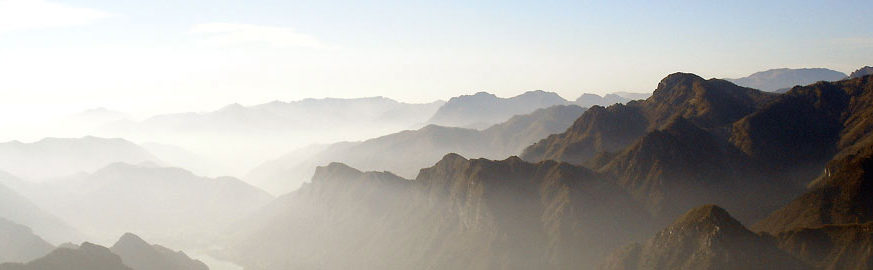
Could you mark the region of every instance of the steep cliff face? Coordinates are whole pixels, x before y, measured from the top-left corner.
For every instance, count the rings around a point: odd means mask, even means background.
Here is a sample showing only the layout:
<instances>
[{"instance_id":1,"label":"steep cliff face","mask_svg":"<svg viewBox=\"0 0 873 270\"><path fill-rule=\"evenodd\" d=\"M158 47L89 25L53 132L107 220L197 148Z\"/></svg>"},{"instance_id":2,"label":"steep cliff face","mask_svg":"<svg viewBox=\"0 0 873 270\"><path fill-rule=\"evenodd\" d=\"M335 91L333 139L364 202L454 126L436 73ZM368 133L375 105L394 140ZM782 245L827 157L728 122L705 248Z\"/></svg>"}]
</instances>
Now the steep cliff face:
<instances>
[{"instance_id":1,"label":"steep cliff face","mask_svg":"<svg viewBox=\"0 0 873 270\"><path fill-rule=\"evenodd\" d=\"M738 269L811 269L803 263L777 248L776 243L771 239L754 234L733 218L722 208L712 205L705 205L691 210L646 242L629 246L613 254L602 267L602 269L628 270L659 269Z\"/></svg>"},{"instance_id":2,"label":"steep cliff face","mask_svg":"<svg viewBox=\"0 0 873 270\"><path fill-rule=\"evenodd\" d=\"M584 168L556 162L527 163L516 157L501 161L479 159L469 160L455 154L449 154L431 168L423 169L415 180L406 180L387 173L361 172L337 163L318 169L312 183L282 198L262 215L263 220L252 226L257 233L244 235L232 254L248 267L264 269L315 266L330 268L449 269L538 268L557 269L597 264L606 251L646 234L643 224L649 220L648 215L623 190L601 175Z\"/></svg>"}]
</instances>

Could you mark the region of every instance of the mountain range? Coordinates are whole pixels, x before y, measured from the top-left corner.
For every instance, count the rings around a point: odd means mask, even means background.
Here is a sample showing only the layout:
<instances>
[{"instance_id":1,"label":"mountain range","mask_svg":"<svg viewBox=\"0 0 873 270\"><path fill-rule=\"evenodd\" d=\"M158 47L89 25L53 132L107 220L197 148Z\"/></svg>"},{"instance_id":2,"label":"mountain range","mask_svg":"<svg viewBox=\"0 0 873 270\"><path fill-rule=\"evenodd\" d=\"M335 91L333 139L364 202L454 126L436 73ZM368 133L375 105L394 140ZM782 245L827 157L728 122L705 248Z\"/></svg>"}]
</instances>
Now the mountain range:
<instances>
[{"instance_id":1,"label":"mountain range","mask_svg":"<svg viewBox=\"0 0 873 270\"><path fill-rule=\"evenodd\" d=\"M607 269L857 269L867 264L869 246L867 184L873 128L873 83L870 76L834 82L822 82L794 88L784 94L773 94L683 72L665 77L649 99L588 109L563 133L551 135L525 149L522 158L512 157L504 160L470 159L450 153L411 180L386 172L363 172L337 162L317 169L310 183L278 199L238 227L224 255L251 269L325 268L436 269L490 269L494 268L553 269L600 265L614 249L632 242L642 243L618 250L601 265ZM758 222L750 230L741 224Z\"/></svg>"},{"instance_id":2,"label":"mountain range","mask_svg":"<svg viewBox=\"0 0 873 270\"><path fill-rule=\"evenodd\" d=\"M402 176L410 178L414 177L420 168L428 166L434 163L447 153L457 153L467 156L497 159L519 154L524 147L547 135L566 129L586 109L573 105L558 105L541 109L525 115L516 115L506 121L481 130L430 125L417 130L404 131L360 142L346 142L336 143L308 153L304 150L291 152L278 159L266 163L256 168L245 177L246 180L265 189L282 194L293 190L312 176L315 167L333 162L342 162L352 166L366 170L387 170Z\"/></svg>"},{"instance_id":3,"label":"mountain range","mask_svg":"<svg viewBox=\"0 0 873 270\"><path fill-rule=\"evenodd\" d=\"M19 262L7 262L0 264L0 269L5 270L138 270L209 270L207 266L201 262L190 258L184 253L180 251L176 252L162 246L149 244L134 234L126 233L110 248L105 247L84 241L81 245L66 244L38 258L23 263Z\"/></svg>"},{"instance_id":4,"label":"mountain range","mask_svg":"<svg viewBox=\"0 0 873 270\"><path fill-rule=\"evenodd\" d=\"M135 230L147 237L171 244L190 244L206 239L229 224L251 213L274 198L267 193L232 177L209 178L197 176L183 169L145 164L134 165L125 163L114 163L90 174L85 174L22 186L21 192L48 211L55 213L81 231L91 240L104 241L130 230Z\"/></svg>"},{"instance_id":5,"label":"mountain range","mask_svg":"<svg viewBox=\"0 0 873 270\"><path fill-rule=\"evenodd\" d=\"M47 138L31 143L24 143L16 141L0 143L0 169L18 177L26 179L42 179L60 177L64 177L83 172L89 173L115 162L124 162L133 163L148 162L161 163L157 158L141 147L127 140L118 138L103 138L89 136L81 138Z\"/></svg>"},{"instance_id":6,"label":"mountain range","mask_svg":"<svg viewBox=\"0 0 873 270\"><path fill-rule=\"evenodd\" d=\"M734 79L725 79L738 85L762 90L770 92L786 92L791 88L795 86L801 86L811 84L820 81L837 81L847 78L846 74L836 71L824 68L805 68L797 69L782 68L778 69L772 69L754 73L746 77Z\"/></svg>"}]
</instances>

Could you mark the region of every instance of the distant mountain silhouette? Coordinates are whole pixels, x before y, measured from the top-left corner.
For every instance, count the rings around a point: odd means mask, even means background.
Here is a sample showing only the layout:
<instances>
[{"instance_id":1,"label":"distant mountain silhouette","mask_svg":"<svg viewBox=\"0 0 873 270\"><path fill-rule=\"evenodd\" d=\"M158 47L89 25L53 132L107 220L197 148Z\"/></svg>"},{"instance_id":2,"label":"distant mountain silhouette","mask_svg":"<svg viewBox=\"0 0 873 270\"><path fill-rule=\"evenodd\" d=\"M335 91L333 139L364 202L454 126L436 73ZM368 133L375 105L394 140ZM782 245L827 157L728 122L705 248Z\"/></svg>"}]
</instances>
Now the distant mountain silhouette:
<instances>
[{"instance_id":1,"label":"distant mountain silhouette","mask_svg":"<svg viewBox=\"0 0 873 270\"><path fill-rule=\"evenodd\" d=\"M325 143L350 140L361 140L406 129L422 127L444 102L438 101L422 104L405 103L382 97L342 99L338 98L309 99L287 102L279 101L249 106L234 104L210 112L191 112L159 115L140 121L121 121L106 125L96 132L100 134L181 147L199 156L206 156L220 164L207 173L217 175L241 175L270 157L278 156L292 149L315 143Z\"/></svg>"},{"instance_id":2,"label":"distant mountain silhouette","mask_svg":"<svg viewBox=\"0 0 873 270\"><path fill-rule=\"evenodd\" d=\"M589 108L596 105L605 106L609 106L618 103L625 103L633 100L616 94L607 94L603 96L600 96L596 94L585 93L575 100L574 104L584 107Z\"/></svg>"},{"instance_id":3,"label":"distant mountain silhouette","mask_svg":"<svg viewBox=\"0 0 873 270\"><path fill-rule=\"evenodd\" d=\"M734 269L738 270L761 269L812 269L798 260L778 249L776 243L768 238L757 235L747 229L720 207L712 205L706 205L691 210L678 219L674 223L658 233L652 238L641 244L635 244L618 251L609 258L602 269L607 270L677 270Z\"/></svg>"},{"instance_id":4,"label":"distant mountain silhouette","mask_svg":"<svg viewBox=\"0 0 873 270\"><path fill-rule=\"evenodd\" d=\"M91 239L108 241L129 230L133 230L164 243L176 243L182 235L184 240L194 242L207 237L221 229L227 224L245 216L274 199L269 194L234 178L229 177L209 178L197 176L183 169L143 164L137 165L115 163L95 172L33 185L25 193L81 230Z\"/></svg>"},{"instance_id":5,"label":"distant mountain silhouette","mask_svg":"<svg viewBox=\"0 0 873 270\"><path fill-rule=\"evenodd\" d=\"M131 268L123 264L119 256L115 255L108 248L86 242L76 249L66 248L60 248L56 249L44 257L23 264L19 263L10 263L0 264L0 270L105 270L132 270Z\"/></svg>"},{"instance_id":6,"label":"distant mountain silhouette","mask_svg":"<svg viewBox=\"0 0 873 270\"><path fill-rule=\"evenodd\" d=\"M539 109L557 105L565 105L570 103L555 93L537 90L529 91L517 96L509 98L501 98L486 92L479 92L473 95L464 95L452 98L437 110L427 123L443 126L480 129L506 121L514 115L527 114Z\"/></svg>"},{"instance_id":7,"label":"distant mountain silhouette","mask_svg":"<svg viewBox=\"0 0 873 270\"><path fill-rule=\"evenodd\" d=\"M848 77L849 78L858 78L869 75L873 75L873 67L869 66L865 66L851 73Z\"/></svg>"},{"instance_id":8,"label":"distant mountain silhouette","mask_svg":"<svg viewBox=\"0 0 873 270\"><path fill-rule=\"evenodd\" d=\"M13 262L24 263L43 256L55 249L52 245L33 233L30 228L10 221L0 217L0 248L0 263Z\"/></svg>"},{"instance_id":9,"label":"distant mountain silhouette","mask_svg":"<svg viewBox=\"0 0 873 270\"><path fill-rule=\"evenodd\" d=\"M130 233L125 233L110 249L113 253L120 256L124 264L136 270L208 270L209 268L201 262L190 258L183 252L176 252L159 245L152 245L146 242L139 237Z\"/></svg>"},{"instance_id":10,"label":"distant mountain silhouette","mask_svg":"<svg viewBox=\"0 0 873 270\"><path fill-rule=\"evenodd\" d=\"M62 177L82 172L92 172L109 164L119 162L139 163L146 161L160 163L158 159L139 146L129 141L117 138L112 139L87 136L82 138L46 138L33 143L23 143L16 141L0 143L0 169L25 179L36 179Z\"/></svg>"},{"instance_id":11,"label":"distant mountain silhouette","mask_svg":"<svg viewBox=\"0 0 873 270\"><path fill-rule=\"evenodd\" d=\"M50 214L42 209L30 200L17 192L6 186L6 184L15 181L21 181L23 180L9 179L11 175L0 173L0 218L29 227L38 235L55 244L70 241L80 241L82 237L79 232L54 215Z\"/></svg>"},{"instance_id":12,"label":"distant mountain silhouette","mask_svg":"<svg viewBox=\"0 0 873 270\"><path fill-rule=\"evenodd\" d=\"M514 157L500 161L481 159L468 160L456 154L448 154L433 166L422 170L415 180L407 180L388 173L362 172L337 162L317 169L312 181L296 191L282 197L256 216L241 232L228 255L246 267L261 269L285 269L315 267L331 269L353 268L366 269L489 269L506 267L524 269L561 269L595 264L611 249L648 233L643 228L648 220L647 214L628 194L602 176L585 168L552 161L528 163Z\"/></svg>"},{"instance_id":13,"label":"distant mountain silhouette","mask_svg":"<svg viewBox=\"0 0 873 270\"><path fill-rule=\"evenodd\" d=\"M614 92L613 94L620 96L627 99L634 100L640 100L647 99L653 93L646 93L626 92L621 91L619 92ZM607 105L602 105L605 106Z\"/></svg>"},{"instance_id":14,"label":"distant mountain silhouette","mask_svg":"<svg viewBox=\"0 0 873 270\"><path fill-rule=\"evenodd\" d=\"M811 84L820 81L837 81L846 78L846 74L836 71L824 68L810 68L794 69L782 68L780 69L773 69L752 74L746 77L734 79L725 79L738 85L762 90L770 92L784 92L795 86L801 86Z\"/></svg>"},{"instance_id":15,"label":"distant mountain silhouette","mask_svg":"<svg viewBox=\"0 0 873 270\"><path fill-rule=\"evenodd\" d=\"M566 129L578 117L583 113L584 108L573 105L560 105L537 110L529 114L514 116L505 122L480 130L430 125L420 129L400 132L360 142L348 142L333 144L308 153L297 151L291 152L276 160L267 162L250 172L245 179L268 190L279 193L284 193L292 190L311 177L315 167L333 162L340 162L366 170L387 170L405 177L414 177L420 168L428 166L434 163L447 153L457 153L467 156L500 159L519 154L528 145L543 137Z\"/></svg>"}]
</instances>

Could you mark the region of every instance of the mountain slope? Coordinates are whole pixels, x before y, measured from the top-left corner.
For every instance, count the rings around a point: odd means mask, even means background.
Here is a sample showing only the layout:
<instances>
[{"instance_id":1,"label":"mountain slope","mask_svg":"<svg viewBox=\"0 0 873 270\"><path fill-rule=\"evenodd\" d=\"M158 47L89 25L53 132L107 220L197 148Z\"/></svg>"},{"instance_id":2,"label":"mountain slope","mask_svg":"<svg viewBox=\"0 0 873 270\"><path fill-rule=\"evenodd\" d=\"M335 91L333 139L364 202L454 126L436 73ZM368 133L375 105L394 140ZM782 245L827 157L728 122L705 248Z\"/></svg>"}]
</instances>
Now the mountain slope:
<instances>
[{"instance_id":1,"label":"mountain slope","mask_svg":"<svg viewBox=\"0 0 873 270\"><path fill-rule=\"evenodd\" d=\"M579 164L593 157L600 152L614 152L620 150L634 142L648 132L659 128L675 117L682 117L702 128L722 136L727 125L753 112L763 104L772 99L773 95L747 88L740 87L725 81L716 79L705 80L693 74L683 73L675 73L668 76L661 81L651 97L643 101L634 101L624 105L617 104L607 108L595 107L587 111L564 133L552 135L525 149L522 158L531 161L551 159Z\"/></svg>"},{"instance_id":2,"label":"mountain slope","mask_svg":"<svg viewBox=\"0 0 873 270\"><path fill-rule=\"evenodd\" d=\"M870 269L873 265L873 222L863 224L839 225L830 225L814 228L797 229L781 233L776 236L779 247L808 264L820 269L834 270L839 269Z\"/></svg>"},{"instance_id":3,"label":"mountain slope","mask_svg":"<svg viewBox=\"0 0 873 270\"><path fill-rule=\"evenodd\" d=\"M0 218L0 247L0 263L13 262L27 262L45 255L52 251L53 246L32 232L30 228L12 222L5 219Z\"/></svg>"},{"instance_id":4,"label":"mountain slope","mask_svg":"<svg viewBox=\"0 0 873 270\"><path fill-rule=\"evenodd\" d=\"M340 162L366 170L387 170L405 177L414 177L420 168L428 166L434 163L447 153L457 153L468 156L499 159L518 154L528 145L545 136L566 129L580 115L584 112L584 108L572 105L561 105L537 110L529 114L514 116L507 121L490 127L484 130L478 130L430 125L420 129L396 133L360 142L349 142L333 144L317 151L296 151L289 153L278 159L264 164L253 170L245 177L248 181L271 191L281 193L289 192L311 177L315 167L333 162Z\"/></svg>"},{"instance_id":5,"label":"mountain slope","mask_svg":"<svg viewBox=\"0 0 873 270\"><path fill-rule=\"evenodd\" d=\"M730 216L724 209L713 205L706 205L691 210L643 244L635 244L616 252L610 257L602 268L611 270L676 269L700 270L707 269L744 269L811 269L776 247L776 243L770 239L756 235Z\"/></svg>"},{"instance_id":6,"label":"mountain slope","mask_svg":"<svg viewBox=\"0 0 873 270\"><path fill-rule=\"evenodd\" d=\"M538 90L529 91L517 96L508 98L501 98L485 92L479 92L473 95L464 95L452 98L437 110L427 123L443 126L471 128L484 128L507 120L514 115L527 114L538 109L558 105L565 105L569 102L555 93Z\"/></svg>"},{"instance_id":7,"label":"mountain slope","mask_svg":"<svg viewBox=\"0 0 873 270\"><path fill-rule=\"evenodd\" d=\"M603 96L600 96L596 94L585 93L583 94L575 100L574 104L578 105L582 107L592 107L596 105L603 106L609 106L618 103L626 103L632 100L631 99L615 94L607 94Z\"/></svg>"},{"instance_id":8,"label":"mountain slope","mask_svg":"<svg viewBox=\"0 0 873 270\"><path fill-rule=\"evenodd\" d=\"M70 248L60 248L56 249L44 257L34 260L24 264L16 263L12 263L0 264L0 270L81 270L85 269L92 270L132 270L131 268L123 264L119 256L113 254L109 249L86 242L74 249Z\"/></svg>"},{"instance_id":9,"label":"mountain slope","mask_svg":"<svg viewBox=\"0 0 873 270\"><path fill-rule=\"evenodd\" d=\"M6 171L14 175L27 179L37 179L68 176L79 172L92 172L109 164L117 162L126 162L131 163L150 162L161 163L158 159L136 144L123 139L115 139L92 137L79 138L48 138L32 143L23 143L15 141L0 144L0 170Z\"/></svg>"},{"instance_id":10,"label":"mountain slope","mask_svg":"<svg viewBox=\"0 0 873 270\"><path fill-rule=\"evenodd\" d=\"M318 168L311 183L279 199L258 216L237 239L229 255L250 269L278 269L295 267L393 269L485 269L500 268L557 269L595 264L606 251L646 233L642 226L648 218L644 211L623 191L602 176L583 168L556 162L527 163L515 157L500 161L480 159L469 160L455 154L448 154L433 167L422 169L416 180L406 180L388 173L362 172L338 163Z\"/></svg>"},{"instance_id":11,"label":"mountain slope","mask_svg":"<svg viewBox=\"0 0 873 270\"><path fill-rule=\"evenodd\" d=\"M746 77L734 79L725 79L738 85L762 90L770 92L774 92L781 89L785 89L800 85L806 85L821 81L837 81L846 78L846 74L836 71L824 68L810 68L794 69L783 68L779 69L773 69L754 73Z\"/></svg>"},{"instance_id":12,"label":"mountain slope","mask_svg":"<svg viewBox=\"0 0 873 270\"><path fill-rule=\"evenodd\" d=\"M869 75L873 75L873 67L869 66L865 66L851 73L848 77L849 79L854 78L858 78Z\"/></svg>"},{"instance_id":13,"label":"mountain slope","mask_svg":"<svg viewBox=\"0 0 873 270\"><path fill-rule=\"evenodd\" d=\"M38 235L53 243L60 243L70 241L77 241L81 240L81 236L79 232L54 215L50 214L39 207L30 200L2 184L0 184L0 218L4 219L29 227Z\"/></svg>"},{"instance_id":14,"label":"mountain slope","mask_svg":"<svg viewBox=\"0 0 873 270\"><path fill-rule=\"evenodd\" d=\"M204 239L224 226L258 209L272 200L272 196L237 179L228 177L208 178L197 176L185 170L177 168L116 163L92 173L43 183L34 187L28 192L29 196L89 235L89 239L108 241L127 231L134 230L153 239L172 244L184 241L189 244Z\"/></svg>"},{"instance_id":15,"label":"mountain slope","mask_svg":"<svg viewBox=\"0 0 873 270\"><path fill-rule=\"evenodd\" d=\"M119 256L124 264L136 270L208 270L209 268L201 262L190 258L183 252L175 252L162 246L149 244L137 236L126 232L110 249L113 253Z\"/></svg>"}]
</instances>

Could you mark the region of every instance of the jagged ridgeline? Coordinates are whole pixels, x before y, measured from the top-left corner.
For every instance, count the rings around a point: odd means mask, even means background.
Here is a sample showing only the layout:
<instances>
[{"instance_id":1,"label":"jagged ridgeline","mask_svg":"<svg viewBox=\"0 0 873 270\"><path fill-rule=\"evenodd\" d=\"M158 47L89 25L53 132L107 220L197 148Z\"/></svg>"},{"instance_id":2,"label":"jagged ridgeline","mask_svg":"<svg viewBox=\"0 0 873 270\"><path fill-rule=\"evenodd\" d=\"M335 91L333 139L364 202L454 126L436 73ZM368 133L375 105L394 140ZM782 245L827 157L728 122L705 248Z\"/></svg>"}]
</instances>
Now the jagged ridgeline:
<instances>
[{"instance_id":1,"label":"jagged ridgeline","mask_svg":"<svg viewBox=\"0 0 873 270\"><path fill-rule=\"evenodd\" d=\"M421 169L415 179L406 179L388 172L363 172L337 162L317 169L311 183L280 198L236 228L223 255L251 269L344 268L375 269L593 269L619 269L868 269L871 245L868 221L873 217L869 189L873 135L873 83L870 76L793 88L785 94L769 93L687 73L675 73L662 80L652 96L645 100L588 109L566 132L551 135L527 148L521 158L513 157L499 161L466 158L450 153L430 168ZM615 249L635 242L639 242L609 255ZM750 230L742 224L756 224Z\"/></svg>"}]
</instances>

